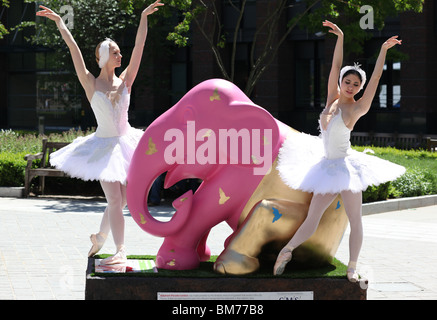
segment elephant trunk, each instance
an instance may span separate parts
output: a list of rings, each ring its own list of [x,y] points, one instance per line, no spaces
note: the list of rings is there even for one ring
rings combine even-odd
[[[161,237],[166,237],[175,233],[183,227],[188,218],[192,203],[193,194],[191,190],[172,202],[176,211],[171,220],[166,222],[160,221],[154,218],[149,211],[147,205],[148,195],[154,181],[161,174],[171,169],[173,166],[166,163],[163,158],[163,150],[159,150],[153,139],[157,135],[150,134],[149,130],[146,130],[132,158],[127,179],[127,201],[129,210],[134,220],[142,229],[150,234]]]

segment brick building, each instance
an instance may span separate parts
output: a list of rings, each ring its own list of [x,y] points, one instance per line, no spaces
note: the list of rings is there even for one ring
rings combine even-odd
[[[403,13],[397,18],[387,20],[383,31],[373,31],[372,39],[366,43],[363,55],[354,59],[362,64],[369,77],[373,71],[372,58],[379,50],[381,44],[390,36],[398,33],[404,44],[399,50],[408,55],[408,60],[387,63],[377,94],[370,112],[357,123],[354,131],[360,131],[437,134],[437,71],[437,1],[425,0],[423,13]],[[48,93],[40,88],[51,89],[50,85],[42,84],[47,78],[47,63],[42,66],[39,58],[44,50],[30,46],[24,41],[22,33],[10,35],[0,42],[0,128],[36,128],[40,115],[45,114],[45,127],[91,126],[94,120],[82,90],[78,84],[66,86],[60,74],[56,80],[60,87]],[[326,99],[326,87],[335,41],[332,37],[321,37],[296,28],[281,47],[273,62],[258,82],[251,96],[252,100],[272,113],[275,117],[299,130],[315,134],[317,130],[317,119]],[[165,55],[158,51],[152,37],[166,37],[151,31],[146,44],[145,55],[134,89],[131,101],[130,119],[132,125],[144,127],[172,105],[189,89],[204,80],[221,76],[213,55],[207,43],[199,31],[193,28],[191,44],[188,48],[180,49],[172,48],[172,54]],[[237,48],[236,72],[247,69],[251,37],[256,29],[265,19],[267,0],[248,1],[246,15]],[[21,17],[26,15],[29,20],[36,10],[20,1],[15,1],[9,9],[1,15],[2,22],[10,26],[16,24]],[[60,107],[44,112],[43,106],[65,89],[69,95],[83,97],[75,100],[77,104],[64,110]],[[216,0],[222,11],[222,16],[224,27],[232,27],[232,18],[227,11],[225,2]],[[131,50],[133,43],[125,40],[121,45],[122,50]],[[287,18],[294,13],[289,10],[278,28],[284,28]],[[235,82],[238,86],[243,79],[237,76]],[[40,100],[46,95],[52,98]],[[344,61],[349,64],[354,61]]]
[[[360,62],[370,78],[373,69],[372,58],[379,52],[380,46],[388,37],[398,34],[405,44],[399,50],[409,57],[407,61],[387,63],[380,85],[380,91],[375,98],[371,111],[356,124],[355,131],[360,131],[437,134],[437,91],[434,87],[437,81],[437,2],[427,0],[422,13],[403,13],[397,18],[387,19],[384,31],[374,31],[371,40],[366,43],[362,57],[355,57]],[[253,101],[270,111],[275,117],[299,130],[311,133],[317,133],[317,118],[325,103],[326,96],[325,92],[335,45],[335,39],[315,36],[304,31],[295,30],[291,34],[288,40],[282,46],[275,60],[259,81],[251,97]],[[193,84],[209,78],[219,75],[214,57],[207,44],[199,33],[195,33],[191,53],[193,58],[192,75]],[[254,28],[262,23],[266,12],[263,7],[266,1],[254,1],[252,12],[256,12],[255,26],[248,26]],[[242,40],[240,50],[247,50],[247,45]],[[345,59],[344,63],[350,64],[354,62]],[[244,57],[246,52],[239,55]],[[278,27],[284,29],[284,25]]]

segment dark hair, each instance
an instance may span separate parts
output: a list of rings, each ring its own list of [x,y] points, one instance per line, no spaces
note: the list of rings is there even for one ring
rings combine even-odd
[[[349,70],[344,74],[342,79],[340,80],[343,81],[343,79],[347,76],[351,74],[356,75],[360,80],[361,83],[363,80],[361,74],[357,71],[353,69]]]

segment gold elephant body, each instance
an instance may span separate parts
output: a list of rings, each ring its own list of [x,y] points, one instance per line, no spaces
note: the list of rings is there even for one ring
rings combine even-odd
[[[242,275],[254,272],[259,268],[259,254],[272,254],[271,258],[275,258],[283,246],[289,241],[306,218],[313,194],[291,189],[283,182],[277,169],[277,158],[270,171],[262,180],[245,206],[240,217],[238,229],[231,236],[225,249],[217,259],[214,266],[215,271],[223,274]],[[347,225],[348,220],[340,194],[328,208],[323,215],[315,233],[301,245],[293,251],[293,260],[312,265],[326,263],[331,261],[337,250]],[[264,247],[269,249],[262,252]]]

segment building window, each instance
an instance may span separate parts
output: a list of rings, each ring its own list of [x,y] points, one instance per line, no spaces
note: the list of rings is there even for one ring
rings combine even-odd
[[[382,77],[380,81],[380,85],[379,90],[378,99],[374,99],[374,103],[377,107],[390,109],[393,108],[401,108],[401,90],[400,79],[401,63],[397,62],[393,63],[389,62],[384,65],[384,72]]]
[[[325,75],[324,58],[324,52],[323,43],[319,41],[296,41],[295,44],[295,85],[294,92],[295,90],[296,107],[300,109],[319,109],[325,107],[326,99],[326,85],[327,80]]]
[[[172,105],[176,104],[183,96],[187,92],[189,87],[191,83],[191,73],[188,71],[191,69],[190,58],[189,54],[190,52],[188,48],[177,48],[174,53],[172,57],[171,68],[171,101]]]
[[[256,1],[252,0],[248,0],[245,5],[245,8],[238,33],[237,40],[239,42],[251,42],[253,38],[256,28]],[[235,8],[241,8],[242,4],[242,0],[224,0],[223,3],[223,23],[224,29],[226,36],[227,42],[232,42],[234,37],[235,27],[237,23],[240,14]]]
[[[247,0],[240,25],[237,31],[235,29],[240,13],[236,8],[241,8],[243,1],[239,0],[225,0],[222,2],[223,16],[223,20],[224,34],[227,42],[225,50],[226,53],[225,62],[229,71],[231,68],[231,64],[234,64],[234,76],[233,81],[242,91],[246,87],[249,73],[250,73],[250,55],[253,44],[253,40],[256,29],[256,0]],[[234,61],[231,61],[235,31],[237,32],[235,52],[235,57]]]

